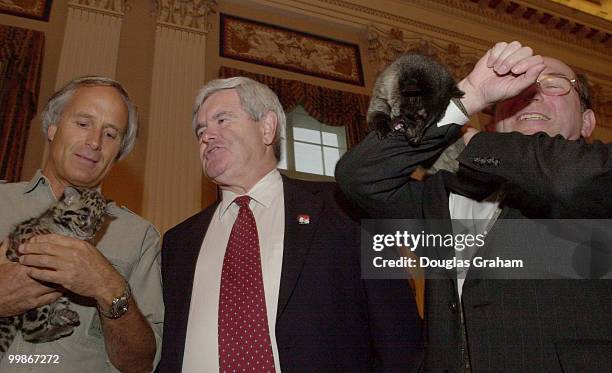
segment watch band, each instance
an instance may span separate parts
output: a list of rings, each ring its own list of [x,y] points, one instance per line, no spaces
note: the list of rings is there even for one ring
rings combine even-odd
[[[124,315],[128,311],[130,298],[131,298],[131,289],[129,284],[126,280],[126,285],[123,294],[118,297],[114,298],[110,307],[108,310],[103,310],[98,303],[97,308],[101,315],[107,318],[112,319],[116,319]]]
[[[461,111],[468,119],[470,117],[467,111],[467,110],[461,101],[461,99],[459,98],[451,98],[451,100]]]

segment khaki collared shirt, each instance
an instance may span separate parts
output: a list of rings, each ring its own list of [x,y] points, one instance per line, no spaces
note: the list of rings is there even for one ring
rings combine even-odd
[[[160,357],[164,307],[162,295],[160,265],[160,235],[150,223],[127,210],[112,203],[107,207],[108,215],[97,245],[98,249],[129,282],[134,297],[142,313],[151,325],[155,335],[157,346],[155,365]],[[97,310],[93,301],[85,299],[71,299],[71,308],[79,313],[80,324],[71,335],[52,342],[34,344],[24,341],[19,332],[0,363],[0,372],[5,373],[30,372],[117,372],[109,360],[105,350],[104,339]],[[4,240],[15,225],[25,220],[39,215],[56,201],[47,179],[38,171],[31,182],[0,184],[0,240]],[[15,355],[35,359],[38,354],[38,363],[16,363]],[[42,363],[40,355],[52,355],[50,362]]]

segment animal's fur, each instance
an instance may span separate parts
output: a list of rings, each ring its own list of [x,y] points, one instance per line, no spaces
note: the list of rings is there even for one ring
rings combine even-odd
[[[422,55],[414,54],[408,54],[401,56],[386,68],[377,78],[367,114],[367,121],[371,129],[375,130],[381,138],[395,132],[402,132],[411,144],[416,145],[420,143],[427,128],[440,120],[443,116],[451,98],[459,98],[463,96],[463,92],[457,88],[456,83],[445,67],[433,59]]]

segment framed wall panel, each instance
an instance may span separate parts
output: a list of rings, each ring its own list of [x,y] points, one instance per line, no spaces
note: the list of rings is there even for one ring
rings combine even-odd
[[[332,80],[363,86],[364,82],[360,54],[358,45],[298,31],[278,26],[237,17],[221,13],[220,55],[224,57],[282,69]]]

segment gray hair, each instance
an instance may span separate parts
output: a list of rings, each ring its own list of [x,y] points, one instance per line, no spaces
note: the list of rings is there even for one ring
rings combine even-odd
[[[592,109],[592,102],[590,88],[588,79],[586,75],[581,73],[576,73],[576,89],[578,93],[580,101],[582,113],[588,109]]]
[[[286,119],[284,111],[276,94],[266,85],[246,77],[232,77],[225,79],[216,79],[211,81],[202,87],[198,92],[195,102],[193,112],[192,126],[195,132],[197,125],[197,113],[202,104],[212,95],[220,91],[230,89],[235,89],[238,95],[242,109],[248,113],[252,120],[259,121],[269,112],[275,113],[277,118],[277,126],[274,141],[274,154],[277,160],[280,160],[280,137],[281,129],[286,126]]]
[[[83,76],[71,81],[52,95],[42,113],[42,130],[46,137],[49,126],[59,123],[61,116],[66,105],[71,99],[74,93],[78,88],[85,87],[106,86],[116,88],[126,106],[128,113],[128,125],[126,133],[123,136],[121,146],[117,158],[118,160],[122,159],[130,153],[134,146],[138,130],[138,118],[137,111],[127,92],[120,83],[112,79],[101,76]]]

